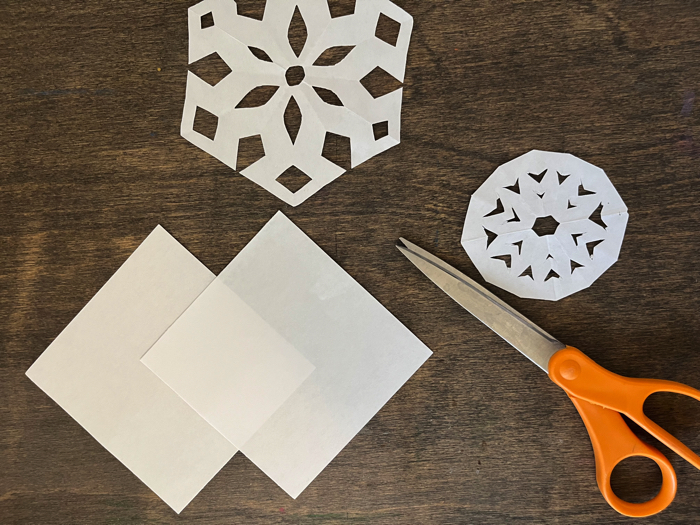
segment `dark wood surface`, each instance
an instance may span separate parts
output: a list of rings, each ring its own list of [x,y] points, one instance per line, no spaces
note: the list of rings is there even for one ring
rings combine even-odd
[[[0,523],[11,524],[193,523],[292,524],[631,523],[607,507],[596,486],[592,450],[582,422],[567,397],[537,369],[428,282],[393,247],[403,235],[480,280],[459,241],[469,197],[498,165],[533,148],[570,152],[605,169],[629,208],[630,220],[619,261],[590,288],[558,302],[527,300],[490,288],[558,338],[579,348],[608,369],[628,376],[665,378],[700,387],[699,281],[700,180],[700,82],[700,2],[684,0],[396,1],[416,18],[405,84],[401,144],[347,173],[296,209],[288,206],[179,137],[187,67],[187,1],[4,0],[0,17],[0,468]],[[434,351],[434,355],[296,501],[292,499],[239,453],[178,517],[23,374],[32,363],[159,222],[214,272],[219,272],[279,208]],[[672,395],[652,399],[647,412],[695,450],[700,450],[700,406]],[[700,472],[662,446],[678,472],[679,492],[671,508],[644,523],[697,523],[700,519]],[[643,461],[623,470],[614,480],[621,496],[651,496],[659,483],[653,468]]]

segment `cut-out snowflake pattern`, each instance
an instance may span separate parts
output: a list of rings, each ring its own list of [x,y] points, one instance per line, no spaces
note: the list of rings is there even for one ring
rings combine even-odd
[[[235,170],[238,164],[238,142],[253,135],[261,138],[265,155],[239,172],[290,205],[297,206],[345,172],[346,168],[325,157],[323,151],[328,136],[346,138],[350,144],[350,168],[400,143],[401,88],[379,96],[362,83],[378,71],[395,79],[399,85],[403,82],[413,21],[411,16],[388,0],[356,0],[353,14],[333,15],[326,0],[267,0],[262,17],[240,10],[235,0],[204,0],[189,9],[189,63],[193,64],[216,53],[231,72],[213,85],[189,71],[181,131],[183,137]],[[194,123],[198,108],[219,118],[213,138],[196,131]],[[293,167],[308,177],[308,182],[295,192],[277,179]],[[302,124],[291,132],[285,124],[285,116],[300,110]],[[389,38],[380,31],[388,23],[396,34]],[[376,133],[378,124],[386,125],[386,133]]]
[[[521,297],[552,300],[558,300],[588,287],[610,267],[618,258],[628,219],[627,207],[603,170],[572,155],[534,150],[499,167],[471,197],[461,243],[485,280]]]

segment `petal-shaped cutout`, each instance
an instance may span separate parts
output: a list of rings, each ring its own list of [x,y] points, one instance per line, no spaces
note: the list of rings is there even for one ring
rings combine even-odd
[[[335,46],[327,49],[319,56],[313,64],[315,66],[334,66],[343,60],[355,46]]]
[[[236,109],[259,107],[264,105],[269,101],[279,88],[279,86],[258,86],[250,91],[237,105]]]
[[[288,31],[288,37],[289,43],[296,56],[299,57],[302,52],[308,36],[307,28],[299,9],[296,5],[292,19],[291,19]]]
[[[215,137],[218,126],[218,117],[203,108],[198,106],[196,109],[195,117],[193,126],[193,130],[213,141]]]
[[[237,163],[236,168],[239,172],[256,162],[265,156],[265,152],[261,136],[259,135],[254,135],[252,136],[240,138],[238,144]]]
[[[266,5],[266,0],[236,0],[235,4],[236,4],[238,15],[258,20],[263,20],[264,12]]]
[[[292,143],[295,143],[302,121],[302,115],[298,104],[293,96],[291,96],[284,113],[284,123]]]
[[[363,86],[374,98],[378,98],[396,90],[400,88],[402,84],[394,77],[380,67],[377,67],[364,77],[360,81]]]
[[[355,13],[356,0],[328,0],[328,4],[331,16],[331,18],[336,18],[351,15]]]
[[[217,84],[231,72],[231,70],[224,60],[220,57],[218,53],[215,52],[207,56],[190,65],[190,70],[197,76],[209,84],[213,86]]]
[[[351,167],[351,141],[349,137],[340,135],[330,132],[326,132],[322,154],[323,157],[348,171]]]
[[[376,37],[392,46],[396,47],[401,26],[400,23],[382,13],[380,13],[375,33]]]
[[[326,103],[330,105],[339,106],[343,106],[342,102],[336,94],[332,91],[328,89],[314,86],[313,88],[321,99]]]
[[[263,50],[259,48],[251,46],[248,47],[248,48],[254,56],[260,60],[268,62],[272,62],[272,60],[267,53]]]
[[[389,135],[388,128],[388,121],[384,121],[373,124],[373,132],[375,140],[378,140]]]
[[[291,166],[280,175],[276,180],[286,188],[293,193],[295,193],[304,187],[307,183],[311,181],[311,178],[295,166]]]

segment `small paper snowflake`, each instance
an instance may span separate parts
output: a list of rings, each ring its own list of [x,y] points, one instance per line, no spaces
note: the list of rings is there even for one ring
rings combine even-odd
[[[413,21],[411,16],[388,0],[357,0],[353,13],[332,13],[326,0],[267,0],[261,20],[245,15],[234,0],[205,0],[189,9],[189,64],[217,53],[231,72],[213,86],[189,71],[181,133],[183,137],[232,168],[237,169],[239,142],[245,140],[260,140],[264,156],[239,172],[288,203],[297,206],[343,173],[345,169],[324,157],[324,146],[339,140],[350,141],[351,168],[399,143],[402,88],[376,97],[362,84],[370,75],[383,72],[403,83],[408,48]],[[203,111],[217,120],[215,133],[209,137],[195,130],[195,117]],[[294,49],[288,37],[291,24],[301,24],[307,36],[303,45]],[[286,187],[284,179],[293,172],[302,172],[306,183],[299,189]],[[301,126],[297,129],[286,129],[285,112],[301,112]],[[396,29],[395,37],[376,36],[380,24],[393,24]]]
[[[617,260],[628,219],[627,208],[604,171],[570,154],[532,151],[499,167],[471,197],[462,238],[463,246],[485,280],[521,297],[554,300],[558,300],[589,286]]]

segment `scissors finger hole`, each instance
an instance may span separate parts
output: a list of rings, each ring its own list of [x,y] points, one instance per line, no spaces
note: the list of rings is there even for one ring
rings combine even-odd
[[[690,397],[679,394],[666,392],[657,392],[650,395],[646,400],[643,406],[644,414],[650,419],[683,443],[696,453],[700,452],[700,402]]]
[[[615,466],[610,478],[611,487],[614,493],[621,499],[630,503],[644,503],[656,497],[660,491],[662,483],[662,474],[658,465],[651,459],[639,456],[633,456],[622,461]]]

